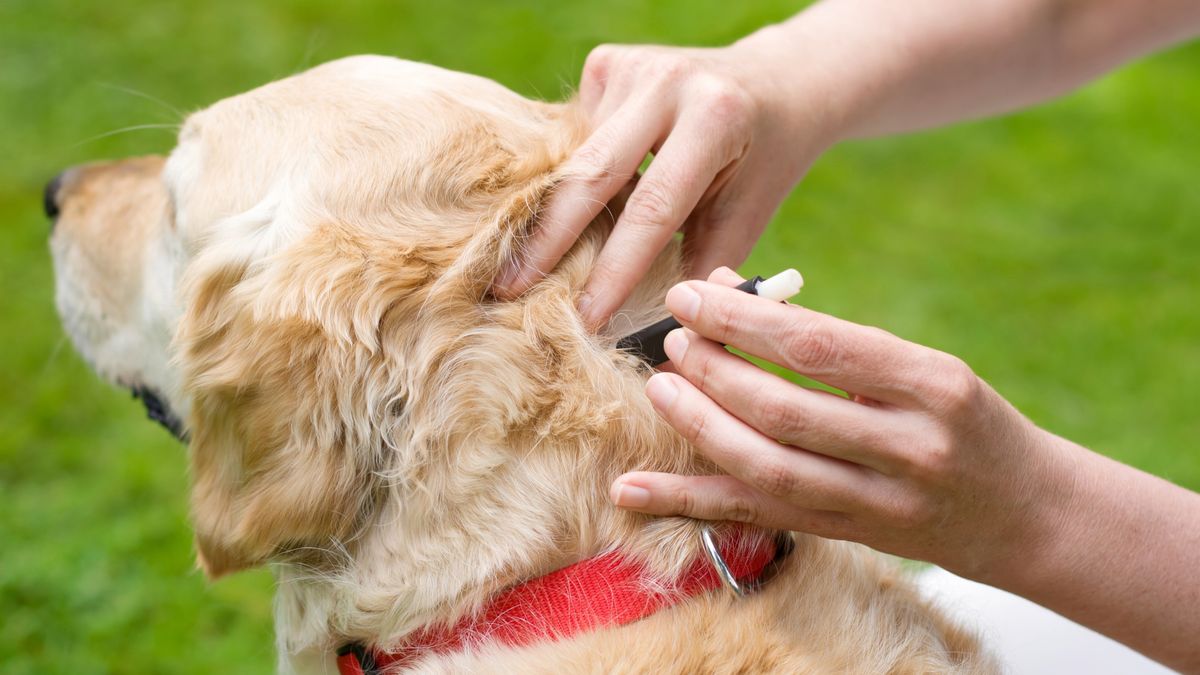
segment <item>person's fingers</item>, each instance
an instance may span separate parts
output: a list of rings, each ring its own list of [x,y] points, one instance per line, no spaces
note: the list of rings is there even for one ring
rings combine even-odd
[[[655,64],[648,62],[637,46],[619,45],[598,45],[588,55],[582,68],[577,101],[594,128],[633,98],[651,96],[650,104],[657,105],[673,114],[680,89],[678,83],[664,83],[656,81]]]
[[[683,256],[686,273],[689,277],[701,277],[717,266],[738,266],[748,257],[754,245],[753,237],[748,237],[742,226],[748,220],[740,219],[736,221],[724,221],[702,229],[685,230],[683,245]]]
[[[684,516],[697,519],[743,522],[774,529],[799,530],[827,537],[844,538],[850,519],[846,514],[801,508],[760,492],[731,476],[687,476],[650,472],[631,472],[618,477],[610,488],[610,499],[616,506],[644,513],[663,516]]]
[[[632,177],[649,150],[665,131],[667,116],[659,107],[642,103],[625,105],[599,126],[568,161],[563,171],[565,178],[556,188],[517,260],[512,261],[496,280],[492,291],[500,298],[509,300],[519,295],[552,269],[587,226]]]
[[[621,305],[667,243],[674,235],[717,175],[738,154],[736,149],[725,147],[721,140],[722,130],[713,128],[712,120],[693,116],[682,118],[669,135],[630,197],[599,257],[586,285],[580,306],[585,322],[594,327],[603,324]]]
[[[677,373],[675,366],[668,360],[654,367],[655,372]]]
[[[605,94],[611,70],[612,62],[619,47],[611,45],[597,45],[588,55],[583,66],[578,93],[580,103],[584,110],[590,113],[594,112]]]
[[[939,366],[938,352],[903,340],[882,330],[856,324],[798,306],[774,302],[719,285],[689,280],[673,287],[666,296],[666,306],[683,325],[712,340],[726,344],[837,388],[886,403],[907,404],[926,399],[929,380]]]
[[[646,393],[655,407],[676,430],[724,470],[760,491],[786,500],[800,507],[824,510],[851,510],[864,504],[873,496],[874,488],[865,468],[798,448],[781,444],[750,427],[723,409],[683,378],[675,374],[657,373],[647,381]]]
[[[715,283],[726,286],[735,287],[746,280],[730,267],[722,266],[714,269],[708,274],[707,281],[711,283]]]
[[[701,277],[719,266],[736,266],[741,264],[750,253],[760,232],[772,216],[779,201],[775,194],[760,185],[744,185],[739,177],[729,181],[727,186],[710,200],[701,202],[684,225],[683,251],[686,270],[690,277]]]
[[[900,453],[908,434],[899,411],[869,407],[823,391],[803,388],[763,370],[688,329],[677,329],[667,336],[664,347],[678,374],[686,378],[728,412],[766,436],[814,452],[864,465],[884,473],[892,473],[891,459]]]

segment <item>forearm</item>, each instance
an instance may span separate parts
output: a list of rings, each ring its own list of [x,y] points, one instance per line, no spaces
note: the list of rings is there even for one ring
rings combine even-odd
[[[740,42],[738,46],[770,55],[781,64],[774,85],[785,109],[811,110],[813,96],[824,96],[831,130],[839,139],[908,131],[1008,111],[1064,93],[1121,63],[1200,32],[1200,3],[1189,0],[977,0],[967,3],[956,0],[825,0],[783,23],[764,29]]]
[[[1200,672],[1200,647],[1195,636],[1200,635],[1200,495],[1106,458],[1047,434],[1051,446],[1067,460],[1058,480],[1042,485],[1044,512],[1008,560],[998,562],[980,580],[1010,590],[1126,644],[1182,672]]]

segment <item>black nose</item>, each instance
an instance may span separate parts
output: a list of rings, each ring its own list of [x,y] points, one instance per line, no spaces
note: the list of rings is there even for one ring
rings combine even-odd
[[[56,218],[60,212],[58,200],[58,194],[66,172],[64,171],[56,176],[47,183],[44,190],[43,201],[44,210],[47,216],[52,219]]]

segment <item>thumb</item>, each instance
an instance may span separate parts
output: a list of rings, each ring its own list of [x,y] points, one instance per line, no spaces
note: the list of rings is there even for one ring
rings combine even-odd
[[[847,514],[799,507],[760,492],[729,475],[687,476],[654,472],[631,472],[618,477],[610,487],[610,499],[617,507],[657,516],[683,516],[697,519],[742,522],[772,529],[802,531],[829,538],[852,539],[856,533]]]
[[[655,515],[678,515],[704,520],[726,520],[753,523],[759,520],[762,505],[756,492],[732,476],[681,476],[667,473],[635,472],[625,474],[617,478],[610,489],[610,499],[619,507]]]

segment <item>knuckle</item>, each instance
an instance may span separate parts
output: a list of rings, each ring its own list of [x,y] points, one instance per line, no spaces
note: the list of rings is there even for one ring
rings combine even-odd
[[[735,522],[751,523],[759,521],[759,511],[756,502],[744,494],[738,493],[729,496],[723,505],[720,514],[723,519]]]
[[[699,516],[697,500],[690,490],[683,488],[679,488],[674,495],[675,506],[680,514],[686,516]]]
[[[941,425],[926,413],[914,411],[898,412],[897,424],[885,425],[888,429],[879,432],[877,448],[881,457],[885,459],[889,468],[887,473],[911,478],[920,472],[920,465],[925,452],[931,445],[937,445],[942,433]]]
[[[752,483],[765,493],[777,497],[786,497],[795,493],[798,481],[796,476],[790,467],[780,461],[761,459],[759,464],[753,469],[751,479]]]
[[[941,478],[950,476],[953,472],[958,458],[956,438],[947,430],[936,436],[924,454],[924,467],[928,476]]]
[[[730,342],[732,337],[738,333],[741,327],[741,320],[740,313],[729,303],[713,298],[705,301],[701,306],[707,323],[710,327],[714,337],[723,342]]]
[[[715,360],[706,354],[702,355],[695,355],[693,353],[700,350],[689,349],[689,353],[684,356],[685,367],[694,377],[693,384],[703,391],[708,391],[713,380],[716,365]]]
[[[682,432],[684,437],[693,444],[703,446],[707,438],[709,422],[708,415],[702,412],[697,412],[690,414],[683,425]]]
[[[780,339],[789,368],[804,373],[828,373],[838,370],[844,360],[842,350],[826,325],[826,320],[818,317],[803,319],[796,319],[784,325],[785,333]]]
[[[661,52],[650,62],[649,67],[653,75],[661,81],[670,82],[678,82],[688,74],[692,66],[691,60],[683,55],[671,52]]]
[[[946,354],[939,354],[936,358],[932,376],[929,381],[929,403],[936,410],[951,415],[955,415],[971,410],[978,401],[981,393],[981,384],[979,379],[967,364],[956,357]]]
[[[711,78],[702,84],[702,98],[705,111],[709,118],[718,124],[740,128],[754,116],[755,102],[748,92],[738,84],[726,79]]]
[[[618,47],[608,44],[602,44],[593,48],[586,57],[583,69],[583,79],[602,82],[607,78],[614,53]]]
[[[936,510],[928,499],[921,497],[910,497],[905,499],[900,499],[890,509],[893,523],[898,527],[905,530],[916,530],[923,529],[933,522],[936,516]]]
[[[617,159],[603,139],[596,139],[585,144],[576,151],[573,160],[576,173],[586,180],[594,183],[605,182],[611,179],[617,169]]]
[[[763,392],[760,396],[758,411],[760,430],[777,440],[795,440],[806,436],[808,429],[808,421],[791,399],[784,394]]]
[[[942,430],[930,435],[922,445],[918,446],[920,449],[907,456],[906,469],[910,476],[925,484],[942,482],[953,476],[956,459],[955,445],[954,440],[949,432]]]
[[[672,213],[670,193],[666,186],[657,181],[643,179],[638,185],[625,208],[624,219],[627,223],[645,226],[662,226],[668,222]]]

